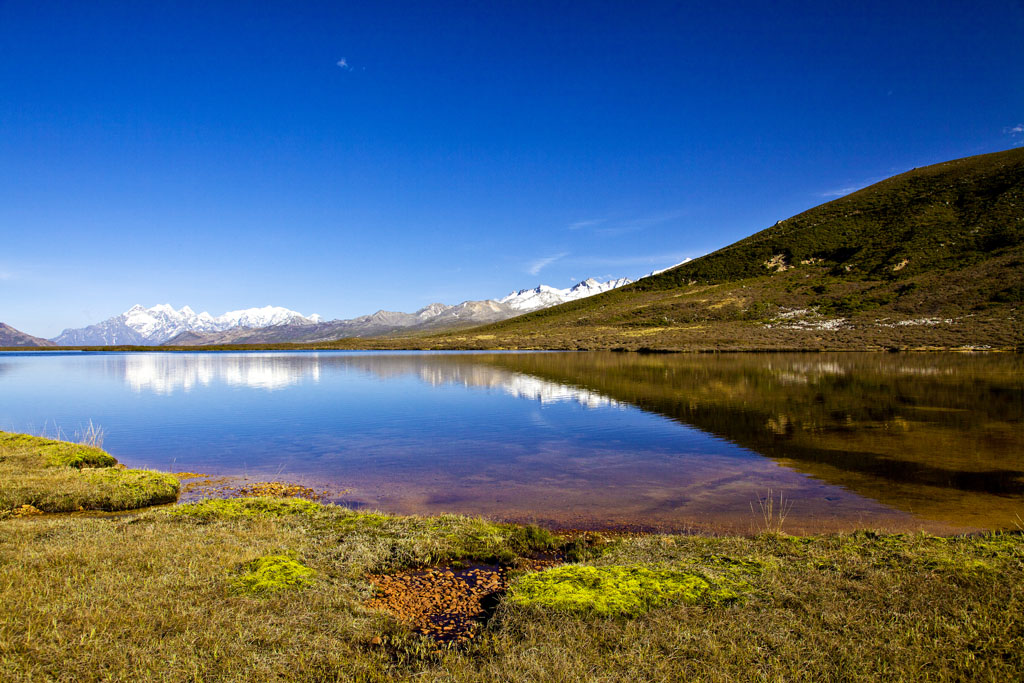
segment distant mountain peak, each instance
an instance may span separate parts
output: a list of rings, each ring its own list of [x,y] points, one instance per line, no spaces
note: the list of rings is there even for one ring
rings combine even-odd
[[[220,332],[237,328],[259,328],[283,325],[305,325],[320,323],[320,315],[305,316],[295,311],[280,307],[269,306],[231,311],[215,318],[207,312],[197,314],[187,305],[176,311],[172,305],[165,303],[146,308],[138,303],[120,315],[84,328],[66,330],[52,340],[61,345],[158,345],[185,332],[198,333]]]
[[[593,278],[588,278],[567,289],[560,289],[543,284],[531,289],[525,289],[513,292],[502,298],[496,302],[509,306],[517,312],[528,312],[591,296],[632,283],[628,278],[622,278],[601,282]]]

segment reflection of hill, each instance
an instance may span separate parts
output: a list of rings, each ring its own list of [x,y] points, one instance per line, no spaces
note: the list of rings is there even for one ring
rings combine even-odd
[[[490,364],[595,391],[709,432],[832,484],[843,486],[892,506],[935,519],[964,524],[965,519],[985,517],[1004,524],[1013,520],[1013,510],[1024,514],[1024,362],[1017,356],[966,357],[863,354],[825,355],[697,355],[581,354],[495,355],[477,358]]]

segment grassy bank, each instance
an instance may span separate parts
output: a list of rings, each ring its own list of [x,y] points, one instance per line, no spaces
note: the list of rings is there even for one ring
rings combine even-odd
[[[558,537],[538,528],[499,524],[453,515],[425,518],[363,513],[301,499],[271,497],[208,501],[114,516],[38,515],[0,519],[0,681],[413,680],[1014,680],[1024,673],[1024,542],[1019,534],[942,538],[924,535],[875,535],[715,537],[670,535]],[[415,594],[435,579],[449,592],[466,569],[500,586],[487,607],[488,620],[451,648],[414,632],[407,620],[382,608],[381,585]],[[477,566],[499,566],[492,576]]]
[[[179,489],[178,480],[167,474],[145,470],[123,468],[114,458],[97,447],[20,434],[0,432],[0,518],[37,512],[64,512],[89,510],[118,511],[134,509],[176,501]]]

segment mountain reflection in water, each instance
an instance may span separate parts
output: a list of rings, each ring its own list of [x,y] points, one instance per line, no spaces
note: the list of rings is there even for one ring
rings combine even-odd
[[[756,529],[758,500],[771,488],[794,502],[786,530],[821,531],[860,527],[946,531],[1013,526],[1024,514],[1024,366],[1015,355],[778,354],[652,355],[605,353],[258,353],[6,354],[0,356],[0,428],[30,431],[49,418],[69,433],[89,419],[107,429],[107,448],[129,465],[290,479],[345,488],[344,502],[399,512],[460,512],[581,527],[625,524],[656,528]]]

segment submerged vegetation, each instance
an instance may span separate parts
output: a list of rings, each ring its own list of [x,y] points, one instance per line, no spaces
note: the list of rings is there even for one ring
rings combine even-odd
[[[8,515],[0,524],[0,680],[146,681],[247,680],[581,680],[600,675],[613,680],[730,680],[755,678],[829,680],[1015,680],[1024,673],[1024,538],[1016,532],[945,538],[922,534],[888,535],[870,532],[802,538],[775,532],[749,537],[666,535],[555,535],[539,527],[502,524],[461,516],[393,516],[293,498],[266,497],[208,501],[118,515]],[[457,590],[472,590],[477,611],[458,613],[468,631],[464,638],[446,640],[446,605],[458,603]],[[5,474],[12,473],[12,451],[35,469],[62,469],[80,476],[119,469],[38,465],[44,458],[29,459],[22,442],[3,451]],[[433,591],[418,602],[416,590]]]

